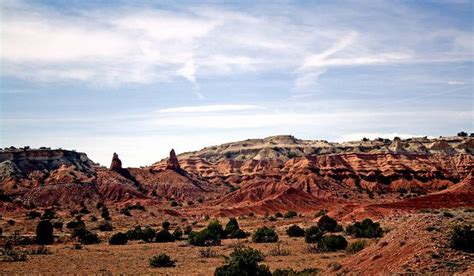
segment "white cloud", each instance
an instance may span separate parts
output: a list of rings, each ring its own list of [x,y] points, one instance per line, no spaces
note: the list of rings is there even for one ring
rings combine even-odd
[[[161,113],[198,113],[215,112],[238,111],[264,109],[264,107],[256,105],[233,105],[227,104],[229,105],[212,105],[190,106],[177,107],[162,109],[157,112]]]
[[[463,81],[449,80],[447,83],[450,85],[463,85],[467,83]]]

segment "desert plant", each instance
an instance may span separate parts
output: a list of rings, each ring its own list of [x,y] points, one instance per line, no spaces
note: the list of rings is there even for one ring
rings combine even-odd
[[[267,253],[272,256],[286,256],[290,255],[290,251],[280,243],[277,243],[277,244],[270,248],[269,252]]]
[[[141,232],[140,239],[146,242],[149,242],[154,241],[152,240],[156,238],[156,231],[150,227],[148,226],[146,226]]]
[[[63,222],[59,221],[57,221],[53,223],[53,228],[56,229],[61,230],[63,227]]]
[[[99,225],[98,227],[100,231],[112,231],[113,229],[113,228],[112,224],[108,221],[102,221]]]
[[[305,232],[305,242],[308,243],[315,243],[319,241],[322,238],[323,234],[323,233],[320,228],[316,226],[312,226],[308,228],[307,228]]]
[[[208,247],[205,248],[200,250],[199,251],[199,256],[202,258],[213,258],[219,256],[217,252],[213,251],[212,248]]]
[[[175,240],[174,236],[170,233],[168,229],[164,229],[156,233],[155,240],[157,242],[161,243],[170,242],[174,242]]]
[[[99,239],[98,235],[90,231],[84,227],[79,227],[74,229],[72,237],[77,238],[80,243],[85,244],[93,244],[100,243],[100,239]]]
[[[110,220],[110,214],[107,208],[105,207],[107,206],[103,206],[102,209],[101,213],[101,217],[106,220]]]
[[[66,224],[66,228],[71,229],[73,229],[81,227],[85,227],[85,223],[81,220],[77,220],[75,221],[71,221]]]
[[[474,252],[474,230],[471,225],[468,225],[460,226],[459,225],[454,227],[450,234],[450,246],[454,249],[472,253]]]
[[[321,252],[332,252],[334,251],[346,249],[347,245],[348,245],[347,241],[343,236],[337,235],[329,235],[327,236],[323,236],[318,242],[318,250]]]
[[[368,244],[367,240],[361,239],[362,240],[357,240],[349,244],[346,250],[347,253],[349,254],[353,254],[358,252],[364,249]]]
[[[323,216],[327,214],[329,212],[325,209],[319,211],[315,214],[315,218]]]
[[[170,258],[171,257],[166,254],[162,253],[161,254],[154,256],[153,257],[149,259],[149,265],[152,267],[174,267],[176,262]]]
[[[183,232],[180,227],[179,227],[175,228],[175,229],[172,234],[176,241],[177,240],[178,240],[182,238],[183,234]]]
[[[200,246],[209,246],[220,245],[221,243],[221,236],[213,232],[206,228],[201,231],[197,232],[192,231],[188,234],[189,238],[189,242],[191,245]]]
[[[286,212],[283,217],[286,219],[289,219],[294,217],[298,215],[297,214],[295,211],[289,210],[291,211]]]
[[[320,274],[322,270],[318,268],[307,268],[300,271],[296,271],[292,269],[288,268],[290,269],[279,269],[275,270],[272,274],[274,276],[311,276]]]
[[[46,255],[51,254],[51,252],[46,246],[42,245],[33,248],[27,251],[27,254],[30,255]]]
[[[370,219],[366,218],[361,222],[357,222],[351,225],[346,228],[346,232],[351,235],[358,238],[369,238],[382,237],[383,235],[383,231],[379,223],[374,222]]]
[[[234,249],[234,250],[226,260],[226,264],[217,268],[214,273],[215,276],[242,275],[257,275],[262,276],[271,275],[271,273],[267,266],[257,264],[264,259],[263,255],[257,250],[250,248],[238,247]]]
[[[127,243],[128,241],[127,235],[124,233],[118,232],[111,236],[111,237],[109,240],[109,244],[114,245],[123,245]]]
[[[42,220],[37,224],[36,231],[36,243],[39,244],[43,245],[52,244],[54,239],[53,236],[53,226],[49,220]]]
[[[305,235],[305,230],[298,226],[299,225],[293,224],[286,230],[286,233],[291,237],[304,237]]]
[[[173,201],[170,201],[170,206],[173,207],[177,207],[178,205],[178,204],[175,200],[171,200]]]
[[[275,217],[278,218],[283,218],[283,214],[281,212],[277,212],[276,214],[275,212]]]
[[[335,232],[342,231],[342,227],[339,225],[338,224],[336,220],[326,215],[323,215],[319,220],[317,224],[320,229],[324,232]]]
[[[191,225],[187,225],[184,229],[184,234],[188,235],[191,231],[192,233],[192,226]]]
[[[252,241],[258,243],[268,243],[277,242],[279,238],[276,232],[273,228],[269,228],[269,227],[264,226],[260,228],[259,228],[253,233],[252,237]]]
[[[164,230],[168,230],[170,226],[170,222],[168,221],[163,221],[162,223],[162,227]]]
[[[51,209],[45,209],[41,217],[43,219],[47,220],[54,219],[56,217],[56,213]]]
[[[230,238],[234,238],[239,239],[248,237],[247,236],[247,234],[242,230],[241,230],[237,221],[235,218],[230,218],[229,222],[226,225],[225,230],[224,230],[227,237]]]
[[[27,218],[32,220],[33,219],[39,218],[41,217],[41,213],[34,210],[30,211],[26,214]]]

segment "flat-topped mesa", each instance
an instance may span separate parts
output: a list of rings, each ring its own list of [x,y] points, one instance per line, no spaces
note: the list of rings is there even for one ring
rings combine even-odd
[[[180,168],[179,162],[176,156],[174,149],[173,148],[170,152],[170,156],[167,162],[166,170],[167,169],[178,171],[181,171],[181,166]]]
[[[110,166],[110,170],[116,171],[119,172],[122,170],[122,163],[117,154],[115,152],[113,155],[112,161]]]

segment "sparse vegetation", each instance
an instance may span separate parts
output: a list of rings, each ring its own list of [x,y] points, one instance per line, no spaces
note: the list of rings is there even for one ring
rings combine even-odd
[[[379,223],[374,222],[370,219],[366,218],[361,222],[357,222],[351,225],[346,228],[346,232],[351,235],[358,238],[369,238],[382,237],[383,235],[383,231]]]
[[[272,275],[268,267],[264,265],[259,265],[258,263],[264,260],[263,254],[257,250],[250,248],[240,247],[234,248],[234,250],[226,260],[226,264],[217,268],[214,273],[215,276],[242,275],[257,275],[261,276]]]
[[[244,231],[240,229],[238,222],[235,218],[230,218],[228,223],[227,223],[224,231],[226,236],[229,238],[235,238],[240,239],[245,238],[248,236],[247,235]]]
[[[350,254],[354,254],[364,249],[368,244],[367,240],[361,239],[359,240],[357,240],[349,244],[346,250],[347,253]]]
[[[286,256],[290,255],[290,251],[280,243],[277,243],[277,244],[270,248],[269,252],[267,253],[272,256]]]
[[[100,243],[100,239],[99,239],[98,235],[90,231],[84,227],[79,227],[74,229],[72,237],[77,238],[79,242],[86,245]]]
[[[327,236],[323,236],[318,242],[318,250],[321,252],[331,252],[339,250],[343,250],[347,248],[348,243],[346,239],[343,236],[339,235],[329,235]]]
[[[104,221],[100,223],[98,228],[99,228],[100,231],[113,231],[113,227],[111,223],[108,221]]]
[[[199,250],[199,256],[202,258],[211,258],[218,257],[219,255],[218,253],[211,249],[213,248],[209,247],[206,247],[206,248]]]
[[[170,233],[168,229],[164,229],[156,233],[155,240],[157,242],[161,243],[170,242],[174,242],[175,240],[174,236]]]
[[[279,238],[276,232],[273,228],[269,228],[269,227],[264,226],[262,227],[257,229],[252,236],[252,241],[258,243],[268,243],[277,242]]]
[[[286,219],[290,219],[298,215],[297,214],[295,211],[291,211],[291,210],[289,211],[284,214],[284,218]]]
[[[319,211],[315,214],[315,218],[317,218],[325,215],[329,212],[328,211],[324,209]]]
[[[30,211],[29,211],[26,215],[28,219],[32,220],[38,218],[42,217],[41,216],[41,213],[34,210]]]
[[[128,238],[126,234],[124,233],[118,232],[111,236],[111,237],[109,240],[109,244],[114,245],[123,245],[127,243],[128,242]]]
[[[174,267],[176,262],[170,258],[171,257],[166,254],[162,253],[161,254],[154,256],[149,260],[149,265],[152,267]]]
[[[319,220],[317,224],[320,229],[324,232],[337,232],[342,231],[342,227],[339,225],[338,224],[336,220],[326,215],[323,215]]]
[[[300,271],[296,271],[292,269],[288,268],[290,269],[279,269],[275,270],[272,274],[274,276],[309,276],[318,275],[322,270],[318,268],[307,268]]]
[[[315,243],[319,241],[322,238],[323,234],[323,233],[319,227],[315,226],[310,226],[312,227],[307,228],[305,232],[305,242],[308,243]]]

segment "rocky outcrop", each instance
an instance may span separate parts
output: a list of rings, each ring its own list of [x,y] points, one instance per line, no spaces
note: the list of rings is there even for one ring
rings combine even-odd
[[[180,171],[181,169],[178,159],[174,150],[173,148],[170,152],[170,155],[168,160],[167,161],[166,169],[177,171]]]
[[[117,154],[118,153],[113,153],[113,157],[111,162],[110,169],[111,170],[119,172],[122,171],[122,163]]]

